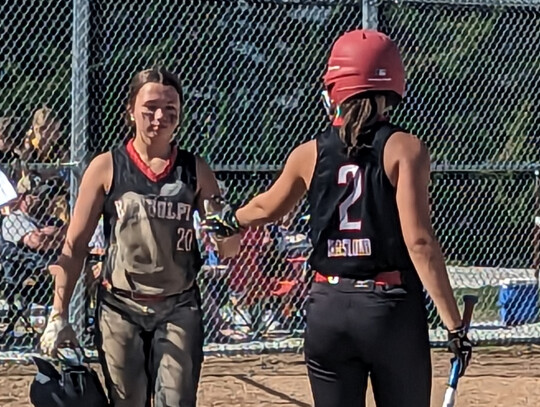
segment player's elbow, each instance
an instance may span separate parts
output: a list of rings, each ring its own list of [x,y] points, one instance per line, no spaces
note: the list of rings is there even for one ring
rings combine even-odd
[[[405,238],[405,243],[407,247],[409,254],[413,257],[429,258],[432,254],[438,247],[438,243],[435,237],[430,234],[426,233]]]
[[[406,240],[406,243],[410,258],[419,274],[422,279],[429,278],[429,276],[437,276],[446,269],[440,265],[444,265],[444,258],[437,239],[433,235],[427,234]]]
[[[264,198],[262,195],[253,200],[253,212],[256,214],[255,217],[258,221],[255,226],[273,222],[280,218],[277,209],[271,206],[272,202],[268,198]]]

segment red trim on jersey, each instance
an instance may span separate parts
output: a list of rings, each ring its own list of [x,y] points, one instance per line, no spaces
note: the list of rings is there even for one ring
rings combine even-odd
[[[127,144],[126,148],[128,156],[142,173],[153,182],[156,182],[164,178],[170,174],[174,166],[176,160],[177,154],[177,147],[173,145],[170,157],[167,159],[167,163],[163,170],[159,173],[155,173],[148,165],[147,163],[143,161],[139,154],[135,149],[133,143],[134,139],[130,139]]]
[[[343,117],[339,116],[336,116],[333,121],[332,125],[336,127],[341,127],[343,124]]]

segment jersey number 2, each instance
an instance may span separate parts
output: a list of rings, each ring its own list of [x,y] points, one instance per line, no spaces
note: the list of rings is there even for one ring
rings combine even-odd
[[[362,196],[362,172],[357,165],[350,164],[340,167],[338,174],[338,185],[347,185],[350,177],[354,178],[353,185],[353,189],[352,191],[339,206],[340,226],[339,225],[340,230],[357,231],[361,231],[361,220],[353,221],[349,220],[349,208]]]

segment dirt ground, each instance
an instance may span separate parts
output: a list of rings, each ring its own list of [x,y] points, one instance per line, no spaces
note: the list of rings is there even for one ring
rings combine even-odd
[[[274,354],[270,355],[235,357],[208,357],[204,365],[198,405],[203,407],[220,406],[273,406],[308,407],[312,405],[305,369],[301,355],[295,354]],[[540,406],[540,347],[520,347],[505,348],[499,347],[477,349],[474,361],[467,375],[460,383],[457,407],[472,406],[503,406],[507,407],[530,406]],[[0,367],[0,407],[26,407],[31,405],[28,400],[28,389],[35,370],[32,366],[4,365]],[[440,351],[433,351],[434,379],[432,406],[441,406],[448,368],[448,354]],[[371,397],[367,406],[374,407]]]

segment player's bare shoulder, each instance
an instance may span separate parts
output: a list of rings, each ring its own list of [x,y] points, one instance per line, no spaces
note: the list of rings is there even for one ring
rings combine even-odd
[[[412,157],[427,154],[428,150],[424,142],[415,135],[404,132],[395,132],[388,140],[385,149],[385,153],[387,152],[391,155],[396,155],[399,157]]]
[[[111,152],[105,152],[94,157],[90,162],[85,172],[84,177],[90,183],[97,186],[99,185],[103,187],[106,192],[109,191],[110,187],[112,183],[113,173],[113,161]]]
[[[385,171],[393,186],[397,177],[399,165],[404,165],[422,168],[426,166],[429,167],[429,151],[425,143],[415,135],[404,132],[395,132],[388,140],[384,149],[384,165]]]
[[[317,159],[317,145],[316,140],[310,140],[299,145],[292,151],[287,161],[287,165],[292,166],[297,174],[303,179],[307,188],[309,188],[314,171]]]

